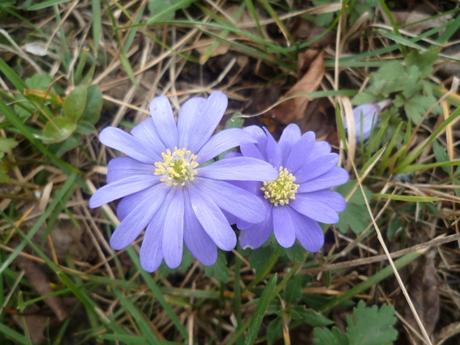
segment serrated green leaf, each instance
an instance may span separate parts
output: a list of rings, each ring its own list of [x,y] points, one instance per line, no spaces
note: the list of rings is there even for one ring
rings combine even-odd
[[[360,301],[358,305],[350,316],[347,317],[347,336],[349,345],[387,345],[392,344],[398,338],[398,333],[394,326],[396,322],[396,318],[394,314],[394,308],[389,305],[383,305],[380,309],[377,306],[367,307],[363,301]]]
[[[340,219],[337,228],[343,233],[347,233],[349,228],[356,234],[360,233],[367,227],[371,220],[363,197],[358,187],[356,188],[353,194],[347,203],[345,211],[340,214]],[[353,180],[338,188],[337,191],[346,196],[353,190],[357,182]],[[372,197],[372,193],[364,186],[363,187],[367,198],[369,199]]]
[[[65,98],[63,106],[63,111],[64,117],[72,120],[75,124],[81,116],[82,116],[86,106],[87,98],[87,94],[88,88],[85,86],[78,86]]]
[[[419,124],[423,119],[426,112],[428,111],[429,107],[435,104],[437,100],[433,96],[429,96],[420,94],[420,95],[415,96],[410,99],[405,101],[404,105],[404,109],[407,116],[414,124]]]
[[[314,345],[349,345],[348,341],[345,335],[336,327],[331,329],[325,328],[314,328]]]

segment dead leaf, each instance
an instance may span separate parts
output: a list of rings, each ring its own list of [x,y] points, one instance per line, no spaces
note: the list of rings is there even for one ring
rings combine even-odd
[[[50,318],[46,316],[32,314],[26,315],[19,315],[13,315],[14,321],[23,329],[25,333],[34,345],[38,345],[44,342],[45,338],[45,331],[50,322]]]
[[[25,276],[29,281],[34,288],[41,296],[45,296],[50,294],[52,290],[50,286],[50,282],[47,276],[43,270],[41,266],[34,262],[24,258],[19,257],[17,261],[20,268],[24,270]],[[68,316],[65,310],[62,302],[60,298],[55,296],[47,296],[44,301],[50,308],[54,313],[59,321],[63,321]]]
[[[435,256],[436,252],[432,251],[419,260],[418,260],[411,275],[409,276],[408,289],[411,293],[411,297],[415,307],[425,327],[427,332],[430,336],[432,335],[439,318],[440,305],[439,286],[439,277],[438,277],[435,265]],[[405,302],[403,314],[406,320],[417,330],[418,326],[408,305]],[[412,344],[419,344],[419,339],[413,339]]]
[[[307,95],[317,89],[320,84],[325,72],[323,52],[319,52],[308,50],[305,52],[300,54],[298,60],[300,65],[298,70],[303,71],[306,65],[308,68],[299,81],[290,88],[290,89],[281,99],[287,99],[272,109],[269,114],[284,124],[288,124],[292,122],[301,120],[304,116],[305,112],[310,101]]]

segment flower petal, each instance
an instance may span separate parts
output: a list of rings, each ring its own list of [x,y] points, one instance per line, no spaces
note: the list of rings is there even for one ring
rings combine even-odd
[[[214,265],[217,259],[217,247],[198,221],[194,213],[187,193],[183,193],[187,195],[185,202],[185,223],[184,240],[187,247],[195,258],[203,264],[203,265],[208,266]]]
[[[296,236],[302,246],[308,251],[313,253],[317,252],[321,249],[324,244],[324,234],[321,228],[318,223],[309,218],[302,215],[291,209],[291,215],[296,231]]]
[[[184,229],[184,197],[182,189],[176,189],[168,208],[164,222],[162,242],[162,249],[165,262],[169,268],[177,268],[180,264],[182,260],[184,236],[183,237]]]
[[[266,134],[266,144],[265,151],[267,159],[267,161],[273,165],[273,166],[278,167],[281,165],[282,159],[280,147],[271,134],[268,130],[264,128],[264,130]]]
[[[273,226],[275,237],[280,245],[285,248],[291,248],[295,242],[296,237],[296,233],[295,224],[291,213],[295,212],[286,206],[280,206],[278,207],[273,207]]]
[[[299,126],[295,124],[289,124],[283,131],[279,140],[279,144],[283,160],[281,164],[284,166],[293,146],[296,142],[300,140],[301,136],[301,132]]]
[[[303,134],[301,138],[293,145],[285,163],[286,167],[291,173],[295,173],[304,163],[310,155],[315,143],[315,134],[311,131]]]
[[[321,190],[338,186],[344,184],[348,181],[349,177],[348,173],[344,168],[334,167],[326,173],[322,175],[311,180],[300,183],[299,187],[298,192],[299,193],[311,192]]]
[[[186,147],[193,152],[198,152],[203,145],[209,140],[223,116],[227,107],[228,101],[227,96],[223,93],[219,91],[213,91],[207,99],[199,115],[194,117],[192,124],[190,122],[188,139],[186,143]]]
[[[158,96],[151,101],[149,105],[150,114],[153,120],[153,123],[155,130],[165,147],[172,149],[177,146],[178,140],[178,134],[176,124],[172,110],[171,106],[167,97],[163,96]]]
[[[248,133],[256,140],[257,144],[244,144],[240,145],[240,150],[243,156],[255,158],[263,160],[267,159],[265,153],[266,145],[266,135],[264,131],[258,126],[249,126],[242,129]]]
[[[246,132],[241,129],[237,128],[230,128],[219,132],[215,135],[211,137],[209,141],[201,148],[197,155],[199,163],[205,162],[215,157],[225,151],[233,148],[245,143],[251,143],[256,142],[254,138]]]
[[[224,215],[217,205],[210,199],[200,193],[200,191],[195,188],[189,188],[189,194],[192,208],[195,215],[205,231],[217,246],[223,250],[228,251],[234,249],[236,242],[236,236]]]
[[[301,183],[305,181],[311,180],[325,173],[330,170],[336,166],[339,159],[339,155],[335,153],[329,153],[329,154],[317,158],[313,160],[308,159],[306,163],[295,173],[296,183]]]
[[[206,102],[206,98],[198,97],[192,97],[183,104],[182,105],[179,111],[178,121],[179,147],[188,147],[189,138],[192,138],[195,134],[193,133],[194,129],[193,127],[196,121],[201,121],[200,114],[204,108]]]
[[[220,208],[242,220],[251,223],[258,223],[263,221],[265,213],[265,204],[255,195],[247,191],[227,182],[209,179],[197,178],[196,187],[215,202]]]
[[[111,247],[116,250],[123,249],[136,239],[142,231],[152,219],[155,214],[162,204],[168,190],[165,185],[159,184],[151,189],[152,194],[156,195],[156,198],[147,197],[143,198],[139,204],[127,215],[117,227],[111,237],[110,242]]]
[[[166,212],[168,208],[170,199],[168,194],[165,199],[163,204],[157,212],[149,224],[145,232],[140,251],[140,262],[143,269],[148,272],[155,272],[161,264],[163,257],[162,246],[163,228]]]
[[[155,129],[153,118],[150,117],[144,120],[132,129],[131,134],[139,140],[151,153],[156,155],[156,160],[161,160],[161,153],[166,150],[166,148]]]
[[[107,127],[99,134],[99,138],[100,142],[107,146],[117,150],[127,155],[132,158],[145,163],[152,163],[157,160],[156,155],[149,152],[147,148],[136,138],[120,129],[113,127]]]
[[[331,152],[331,148],[330,144],[324,141],[316,141],[314,145],[312,150],[308,158],[310,161],[314,160],[319,157],[329,154]]]
[[[295,200],[291,201],[289,205],[290,206],[300,213],[312,219],[323,223],[330,224],[334,224],[338,222],[338,215],[336,211],[331,207],[327,204],[310,196],[307,194],[297,194]]]
[[[344,198],[340,193],[328,190],[323,190],[319,191],[308,193],[297,194],[297,196],[306,197],[313,199],[318,202],[325,203],[323,204],[327,205],[335,211],[340,212],[344,211],[346,207],[346,202]]]
[[[135,175],[153,175],[154,169],[153,165],[141,163],[138,161],[128,157],[116,157],[118,158],[111,159],[108,164],[107,183],[111,183],[122,179],[128,177]]]
[[[267,209],[265,220],[262,222],[243,229],[241,229],[239,237],[240,244],[243,249],[247,249],[248,248],[252,249],[256,249],[263,245],[269,238],[273,231],[273,222],[272,211],[271,209]]]
[[[147,197],[151,197],[151,189],[152,187],[146,189],[139,192],[134,193],[122,198],[118,203],[116,211],[117,217],[121,220],[123,220],[146,196],[144,195],[147,195]]]
[[[159,177],[152,175],[147,175],[143,176],[132,176],[124,178],[108,184],[98,189],[92,196],[89,201],[89,208],[95,208],[112,201],[140,191],[145,189],[159,182]]]
[[[255,181],[262,181],[273,180],[277,178],[278,174],[277,170],[270,164],[264,161],[258,159],[247,157],[233,157],[218,161],[207,166],[198,169],[198,176],[221,180],[232,180]]]

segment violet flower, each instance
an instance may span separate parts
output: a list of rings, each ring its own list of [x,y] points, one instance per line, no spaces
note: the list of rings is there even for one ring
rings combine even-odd
[[[240,229],[240,243],[243,248],[257,248],[267,241],[272,233],[281,246],[287,248],[292,247],[297,239],[308,252],[318,252],[324,244],[324,234],[318,222],[329,224],[338,222],[338,213],[344,210],[346,205],[344,198],[338,193],[330,189],[348,181],[348,173],[343,169],[337,166],[339,156],[335,153],[331,153],[331,147],[327,142],[315,140],[314,132],[308,132],[302,135],[298,126],[290,123],[284,130],[279,141],[277,143],[268,131],[255,126],[247,127],[246,132],[251,133],[258,143],[242,144],[241,151],[243,156],[261,159],[265,160],[278,170],[278,177],[274,179],[268,179],[263,182],[246,182],[238,184],[259,197],[266,205],[266,211],[265,220],[258,224],[249,224],[243,220],[236,220],[237,225]]]
[[[182,106],[176,123],[169,101],[165,96],[155,97],[150,104],[151,117],[137,125],[129,134],[117,128],[107,127],[99,134],[99,140],[105,145],[122,152],[128,157],[113,158],[108,165],[107,185],[97,190],[89,201],[90,207],[97,207],[117,199],[122,199],[117,206],[117,214],[121,221],[111,237],[110,244],[116,250],[123,249],[131,243],[146,229],[140,251],[140,262],[145,271],[155,271],[163,260],[171,268],[179,267],[182,259],[184,243],[195,258],[205,265],[213,265],[217,257],[217,247],[228,252],[236,246],[236,236],[223,213],[235,215],[247,222],[252,223],[262,222],[264,216],[263,203],[252,194],[225,181],[243,180],[256,181],[274,179],[278,173],[269,163],[250,157],[236,157],[213,162],[213,158],[225,151],[241,144],[255,142],[251,135],[241,129],[226,129],[212,136],[227,107],[227,97],[221,92],[212,92],[208,98],[194,97],[185,102]]]
[[[357,141],[360,142],[366,140],[370,135],[372,131],[378,123],[379,119],[379,113],[392,102],[388,100],[385,100],[377,103],[369,103],[363,104],[353,108],[353,112],[355,125],[356,135]],[[346,129],[346,123],[345,126]]]

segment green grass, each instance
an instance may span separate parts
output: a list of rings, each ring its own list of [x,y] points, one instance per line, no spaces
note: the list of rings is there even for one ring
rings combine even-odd
[[[376,219],[390,253],[434,242],[429,250],[412,250],[393,262],[416,306],[421,295],[412,290],[414,284],[413,265],[420,272],[434,270],[446,291],[458,291],[458,216],[460,184],[458,121],[460,117],[458,89],[448,93],[454,83],[444,68],[448,62],[460,70],[455,44],[460,34],[459,5],[431,3],[434,12],[412,22],[400,22],[399,12],[418,10],[388,1],[373,2],[344,1],[342,10],[332,2],[312,1],[302,6],[293,1],[247,0],[240,3],[181,0],[151,0],[142,2],[45,0],[0,3],[0,14],[5,32],[0,41],[0,344],[295,344],[312,343],[314,328],[340,326],[360,299],[371,305],[392,304],[413,330],[398,322],[399,337],[395,344],[406,344],[408,337],[421,338],[423,333],[412,319],[409,309],[378,239],[370,216]],[[142,271],[138,257],[139,243],[117,253],[108,247],[108,238],[117,224],[114,205],[91,211],[86,204],[94,186],[104,185],[107,162],[117,154],[99,144],[96,133],[113,122],[127,130],[143,118],[151,96],[165,93],[177,106],[190,96],[220,89],[230,96],[229,118],[266,126],[277,136],[283,128],[281,122],[270,117],[269,110],[309,68],[308,62],[299,71],[298,56],[316,49],[324,51],[325,74],[318,89],[297,94],[309,98],[306,117],[297,120],[303,131],[314,129],[322,139],[327,138],[341,156],[341,166],[356,167],[345,195],[349,200],[346,225],[324,226],[328,238],[323,252],[309,255],[297,246],[286,251],[272,241],[258,251],[236,249],[237,253],[224,253],[215,269],[206,269],[187,254],[181,267],[172,271],[163,266],[153,274]],[[380,123],[366,142],[353,144],[347,136],[340,104],[344,97],[354,101],[367,92],[380,100],[387,97],[395,102],[380,114]],[[455,296],[442,291],[423,296],[441,314],[430,336],[437,341],[442,332],[458,320]],[[385,90],[395,76],[387,75],[381,88],[372,77],[391,60],[407,66],[407,77],[417,81],[402,89]],[[395,100],[426,96],[427,92],[435,98],[432,106],[421,110],[420,122]],[[436,50],[440,51],[430,66],[423,65],[426,58],[410,59],[410,54]],[[26,50],[26,45],[36,41],[48,47],[48,53],[42,57]],[[50,305],[53,299],[68,317],[60,321]],[[21,320],[31,321],[34,316],[44,317],[39,325],[24,327]],[[368,17],[352,36],[346,35],[366,12]],[[335,52],[338,24],[342,24],[338,57]],[[334,88],[335,71],[341,72],[338,89]],[[49,77],[38,74],[30,59]],[[448,242],[429,241],[451,235]],[[455,345],[454,336],[443,344]],[[416,85],[431,85],[429,92]],[[420,281],[426,294],[431,288]],[[371,215],[363,198],[369,200]],[[363,195],[357,180],[363,184]]]

